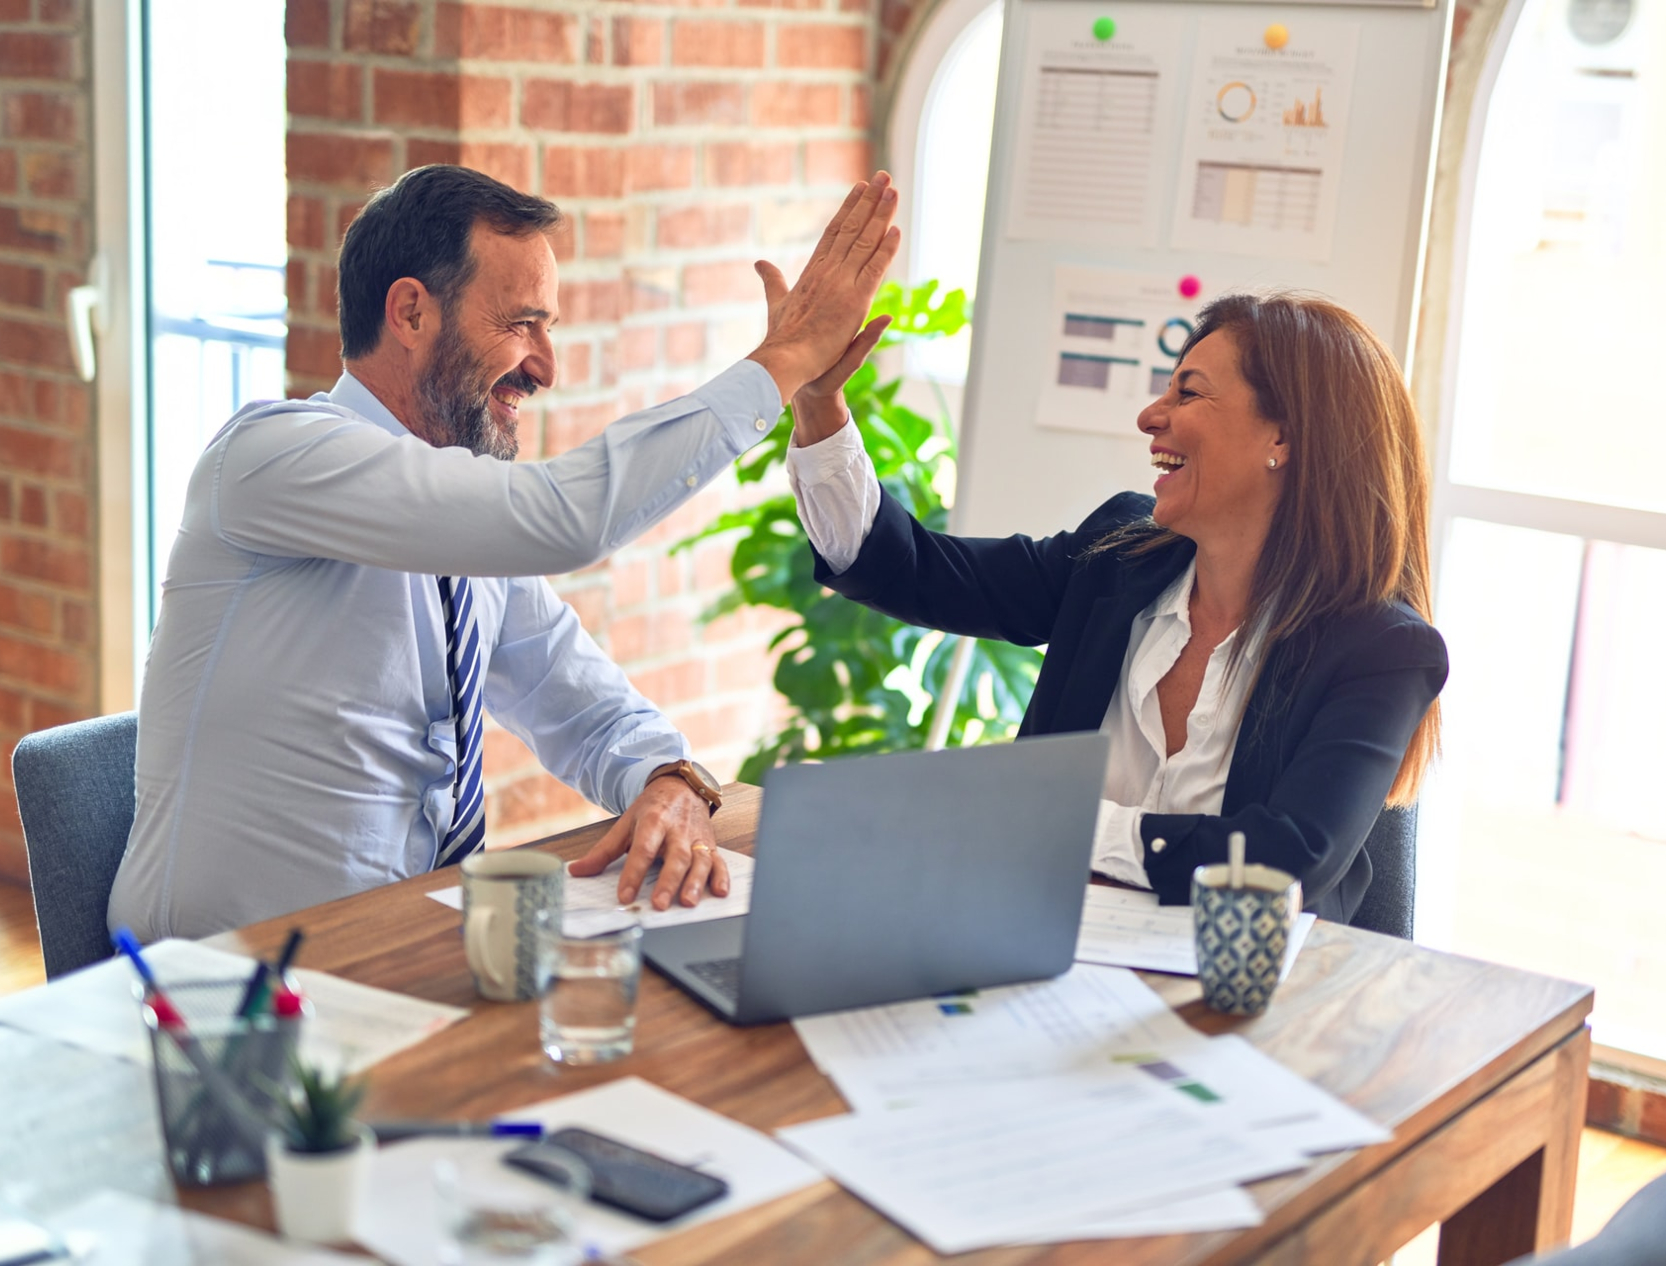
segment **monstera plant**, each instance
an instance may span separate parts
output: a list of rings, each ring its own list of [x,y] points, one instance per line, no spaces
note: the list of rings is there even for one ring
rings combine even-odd
[[[743,781],[758,782],[764,770],[781,763],[923,747],[958,639],[901,623],[831,593],[814,580],[812,554],[791,494],[767,497],[746,509],[728,513],[674,548],[686,549],[705,539],[738,533],[731,566],[735,586],[702,617],[708,620],[753,604],[789,611],[793,619],[770,644],[780,651],[773,684],[791,708],[785,726],[751,754],[739,773]],[[902,378],[881,379],[872,360],[860,368],[845,389],[846,400],[882,485],[930,529],[946,530],[954,475],[955,444],[944,410],[929,418],[898,401]],[[1036,681],[1041,655],[1034,649],[981,641],[974,644],[945,738],[949,746],[1008,738],[1015,732]],[[887,284],[877,296],[871,315],[893,317],[877,351],[911,341],[953,335],[969,322],[968,303],[961,289],[939,295],[936,281],[909,287]],[[785,459],[791,435],[791,406],[783,412],[787,422],[736,464],[741,484],[758,484]]]

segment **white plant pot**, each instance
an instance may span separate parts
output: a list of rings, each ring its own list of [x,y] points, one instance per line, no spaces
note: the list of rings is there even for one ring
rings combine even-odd
[[[287,1237],[321,1245],[341,1245],[351,1243],[361,1199],[376,1147],[375,1136],[367,1127],[357,1126],[358,1142],[352,1147],[333,1153],[309,1153],[292,1151],[281,1134],[268,1135],[266,1149],[267,1169],[278,1230]]]

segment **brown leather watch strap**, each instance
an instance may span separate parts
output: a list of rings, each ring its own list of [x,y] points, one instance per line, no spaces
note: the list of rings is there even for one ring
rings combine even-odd
[[[714,814],[721,807],[722,799],[720,789],[714,780],[692,761],[684,759],[662,765],[651,772],[646,782],[651,782],[663,776],[675,776],[680,778],[707,804],[709,813]]]

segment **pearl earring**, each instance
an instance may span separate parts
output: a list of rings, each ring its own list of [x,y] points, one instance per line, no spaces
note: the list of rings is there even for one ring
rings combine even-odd
[[[1268,457],[1267,464],[1268,469],[1277,469],[1278,461],[1276,457]]]

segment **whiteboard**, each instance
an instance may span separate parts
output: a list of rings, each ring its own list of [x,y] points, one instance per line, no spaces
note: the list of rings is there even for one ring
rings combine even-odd
[[[1066,328],[1062,304],[1098,278],[1140,288],[1124,305],[1141,319],[1147,345],[1164,329],[1164,304],[1185,315],[1211,295],[1242,289],[1293,288],[1325,294],[1358,314],[1407,365],[1412,341],[1453,0],[1349,5],[1176,0],[1123,4],[1068,0],[1007,0],[953,529],[966,535],[1045,534],[1074,527],[1098,504],[1122,490],[1149,491],[1155,474],[1129,405],[1089,410],[1077,403],[1096,373],[1148,403],[1163,366],[1127,359],[1090,353],[1134,332],[1090,306]],[[1051,60],[1064,32],[1080,33],[1107,16],[1116,22],[1116,36],[1081,52],[1088,62],[1124,39],[1116,84],[1142,85],[1138,106],[1151,128],[1148,144],[1111,162],[1085,141],[1079,176],[1035,194],[1062,173],[1044,168],[1047,136],[1037,131],[1039,84],[1083,83]],[[1207,146],[1250,135],[1232,125],[1252,108],[1290,128],[1342,107],[1346,125],[1304,133],[1331,147],[1314,168],[1300,229],[1254,236],[1248,202],[1227,195]],[[1280,28],[1291,52],[1322,44],[1335,65],[1328,96],[1297,83],[1283,98],[1259,81],[1217,72],[1246,30],[1273,46]],[[1103,232],[1044,218],[1079,196],[1101,209]],[[1120,187],[1096,191],[1091,175],[1119,171]],[[1202,287],[1196,299],[1182,295],[1182,283]],[[1165,335],[1170,346],[1184,330],[1176,325]]]

